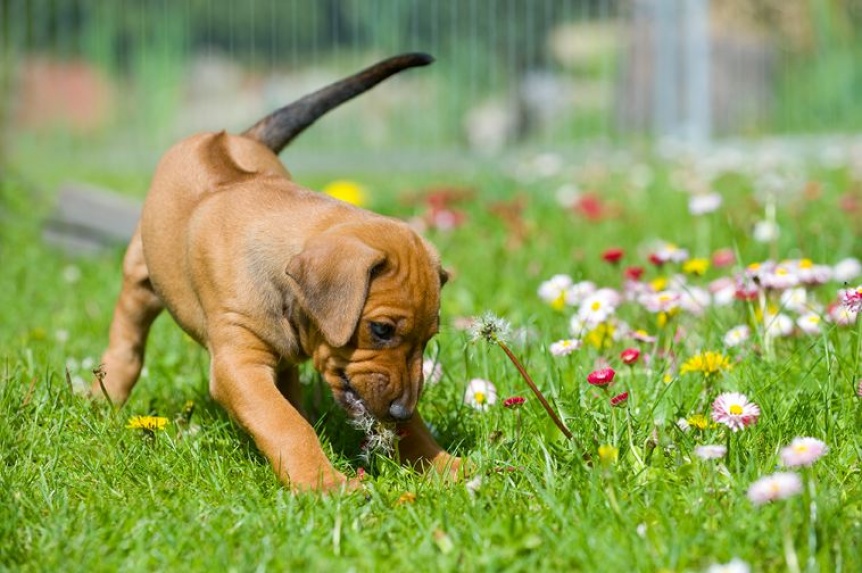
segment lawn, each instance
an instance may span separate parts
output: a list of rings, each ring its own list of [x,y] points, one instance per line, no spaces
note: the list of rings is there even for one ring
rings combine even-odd
[[[421,409],[443,445],[472,461],[473,473],[456,485],[400,468],[378,453],[362,451],[363,435],[350,428],[311,368],[303,370],[307,405],[316,415],[320,438],[337,467],[349,475],[366,472],[364,491],[340,495],[292,494],[282,487],[251,441],[207,395],[207,356],[164,315],[150,336],[146,372],[128,404],[118,411],[80,396],[105,344],[119,277],[122,248],[94,258],[73,258],[42,244],[39,227],[52,200],[49,183],[62,175],[10,171],[0,183],[0,287],[7,301],[0,309],[0,453],[0,568],[23,571],[281,570],[706,571],[717,564],[748,564],[753,571],[862,571],[862,376],[860,328],[852,302],[861,279],[862,165],[840,141],[808,157],[774,149],[725,149],[699,155],[596,153],[570,161],[553,155],[526,156],[469,173],[355,177],[365,188],[369,208],[414,221],[438,247],[453,278],[443,293],[441,332],[429,346],[427,359],[438,371],[428,379]],[[488,312],[509,324],[504,338],[574,436],[570,441],[557,429],[501,348],[471,335],[469,324]],[[165,428],[149,431],[126,427],[137,414],[167,417]],[[143,196],[146,177],[129,175],[125,192]],[[587,381],[609,367],[615,374],[609,387]],[[117,176],[94,171],[93,182],[115,184]],[[512,396],[526,399],[519,408],[503,405]],[[321,189],[329,177],[315,176],[309,183]]]

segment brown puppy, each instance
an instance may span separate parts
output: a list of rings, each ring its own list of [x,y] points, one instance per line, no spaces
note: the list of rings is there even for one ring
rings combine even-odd
[[[404,68],[431,63],[430,56],[409,54],[389,59],[282,108],[237,137],[223,132],[194,135],[171,148],[159,163],[138,226],[123,261],[123,284],[111,326],[109,345],[103,356],[105,392],[116,405],[125,402],[141,372],[148,329],[157,315],[166,307],[178,324],[207,350],[211,356],[210,393],[252,436],[284,483],[295,489],[330,489],[348,482],[328,461],[311,426],[300,413],[297,365],[309,358],[331,387],[334,396],[351,414],[368,413],[381,420],[397,422],[406,432],[398,447],[403,463],[455,473],[461,461],[448,455],[433,439],[415,408],[423,387],[423,349],[439,327],[440,289],[446,278],[435,250],[403,222],[380,216],[308,190],[294,183],[276,155],[288,142],[325,112]],[[91,389],[94,396],[103,394],[98,380]]]

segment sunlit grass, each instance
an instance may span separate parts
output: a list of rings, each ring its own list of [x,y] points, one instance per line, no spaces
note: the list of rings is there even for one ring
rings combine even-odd
[[[683,263],[649,263],[661,242],[671,242],[694,258],[707,258],[726,248],[737,262],[686,275],[689,291],[768,259],[805,259],[828,266],[858,256],[859,213],[841,207],[854,179],[848,167],[806,170],[820,191],[801,192],[788,182],[775,206],[780,235],[773,242],[757,243],[751,229],[765,217],[768,199],[759,194],[761,174],[747,167],[724,172],[710,183],[724,198],[717,211],[696,217],[688,213],[689,174],[704,167],[634,158],[624,162],[601,161],[544,169],[506,165],[477,177],[369,177],[361,182],[372,208],[423,224],[453,276],[443,295],[443,327],[427,353],[442,366],[442,380],[426,388],[422,412],[446,447],[471,459],[476,471],[465,484],[449,485],[417,475],[379,457],[363,461],[359,433],[349,428],[310,368],[303,369],[308,408],[318,414],[318,432],[335,465],[347,474],[368,471],[365,493],[340,496],[293,495],[283,489],[252,442],[207,395],[207,357],[166,315],[158,320],[151,335],[146,372],[127,406],[118,412],[80,398],[75,389],[89,380],[103,347],[118,285],[121,250],[94,259],[74,259],[41,244],[38,225],[47,207],[32,208],[30,180],[6,179],[0,194],[0,288],[7,295],[0,311],[0,440],[3,457],[0,486],[0,565],[17,570],[337,569],[669,571],[698,571],[739,557],[756,571],[859,570],[862,524],[862,400],[857,396],[862,338],[859,324],[840,326],[825,317],[842,284],[833,280],[807,290],[823,319],[817,334],[771,334],[762,319],[764,311],[798,316],[776,294],[706,308],[700,316],[685,309],[653,311],[629,299],[619,303],[612,318],[643,332],[644,338],[622,337],[620,322],[608,321],[599,334],[571,330],[579,306],[546,304],[537,291],[555,273],[623,292],[626,266],[643,266],[642,283],[667,288]],[[830,451],[800,473],[805,490],[784,500],[755,506],[747,495],[754,481],[783,469],[781,449],[802,435],[824,441]],[[512,325],[507,343],[575,437],[567,440],[526,387],[518,371],[499,349],[471,342],[465,319],[492,312]],[[712,420],[712,402],[723,392],[741,392],[761,409],[757,421],[736,432]],[[493,382],[500,399],[482,411],[464,403],[465,389],[474,377]],[[617,372],[610,390],[590,384],[588,374],[608,366]],[[751,335],[738,346],[727,346],[724,336],[741,323],[749,326]],[[562,357],[549,352],[555,340],[580,339],[579,348]],[[130,428],[134,415],[165,418],[152,429]],[[581,201],[563,207],[561,187],[575,184]],[[698,447],[713,445],[728,448],[718,459],[702,459]],[[527,398],[517,411],[502,405],[512,395]],[[625,253],[617,264],[602,257],[610,247]],[[629,364],[620,355],[632,347],[641,351]],[[623,391],[630,397],[616,408],[609,399]],[[442,221],[459,222],[452,229],[433,228]]]

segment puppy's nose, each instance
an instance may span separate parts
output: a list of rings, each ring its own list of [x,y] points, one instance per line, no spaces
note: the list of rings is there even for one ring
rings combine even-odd
[[[392,418],[397,421],[402,422],[409,420],[412,416],[413,412],[402,404],[397,401],[393,401],[389,408],[389,413]]]

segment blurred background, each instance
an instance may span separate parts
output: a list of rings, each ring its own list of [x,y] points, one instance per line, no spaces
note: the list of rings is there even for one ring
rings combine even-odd
[[[324,118],[285,153],[288,164],[300,163],[305,170],[324,169],[336,159],[349,169],[457,168],[477,159],[527,150],[566,152],[599,146],[645,145],[669,139],[695,146],[730,138],[796,137],[853,132],[862,127],[862,0],[244,0],[0,0],[2,167],[22,173],[43,173],[49,156],[56,173],[84,178],[91,172],[148,173],[166,147],[181,136],[201,130],[241,130],[275,108],[387,56],[404,51],[427,51],[438,59],[430,68],[411,70]]]

